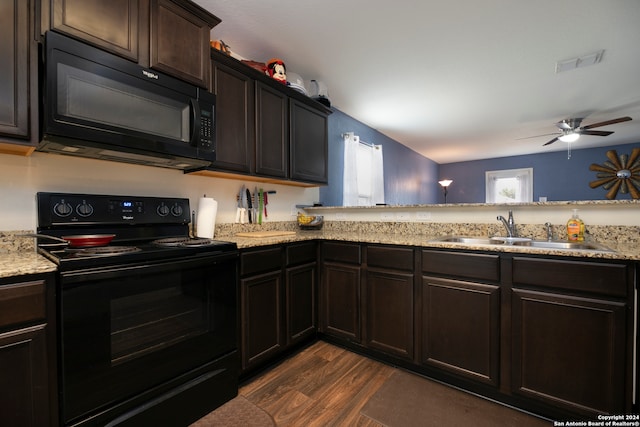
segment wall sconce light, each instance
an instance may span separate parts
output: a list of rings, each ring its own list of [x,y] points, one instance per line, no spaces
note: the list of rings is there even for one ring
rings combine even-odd
[[[444,202],[446,205],[446,199],[448,191],[448,186],[454,181],[449,179],[444,179],[437,182],[442,186],[444,193]]]

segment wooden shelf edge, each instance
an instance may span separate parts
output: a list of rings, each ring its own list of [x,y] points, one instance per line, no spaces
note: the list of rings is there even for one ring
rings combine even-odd
[[[257,176],[245,175],[237,173],[226,172],[207,170],[188,173],[189,175],[193,175],[216,178],[229,179],[241,180],[253,182],[257,182],[275,184],[307,188],[318,187],[325,185],[320,183],[310,183],[294,181],[284,179],[280,179]]]

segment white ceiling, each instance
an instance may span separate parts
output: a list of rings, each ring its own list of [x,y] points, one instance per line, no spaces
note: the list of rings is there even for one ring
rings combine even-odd
[[[546,147],[541,146],[554,136],[524,139],[520,138],[556,132],[555,122],[566,118],[585,117],[582,126],[627,115],[634,120],[596,129],[616,132],[608,137],[582,136],[572,149],[640,142],[640,0],[634,0],[337,0],[279,0],[193,0],[223,21],[212,30],[212,39],[222,39],[235,55],[263,63],[276,56],[285,62],[287,71],[297,73],[306,80],[315,79],[326,83],[332,106],[435,161],[442,163],[564,150],[568,144],[559,141]],[[555,63],[602,50],[604,54],[599,64],[556,74]]]

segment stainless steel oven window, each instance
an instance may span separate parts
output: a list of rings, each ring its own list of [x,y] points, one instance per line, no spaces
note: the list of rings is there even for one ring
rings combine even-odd
[[[58,63],[58,99],[57,111],[67,117],[145,133],[188,142],[190,137],[190,105],[168,98],[62,63]]]

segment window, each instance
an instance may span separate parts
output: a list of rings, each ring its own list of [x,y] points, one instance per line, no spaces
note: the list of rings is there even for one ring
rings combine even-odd
[[[529,202],[533,202],[533,168],[525,168],[523,169],[500,170],[494,171],[486,171],[486,203],[506,203]]]
[[[384,202],[383,161],[382,146],[370,144],[360,141],[359,137],[351,132],[343,135],[345,144],[344,159],[343,192],[343,206],[369,206]]]

